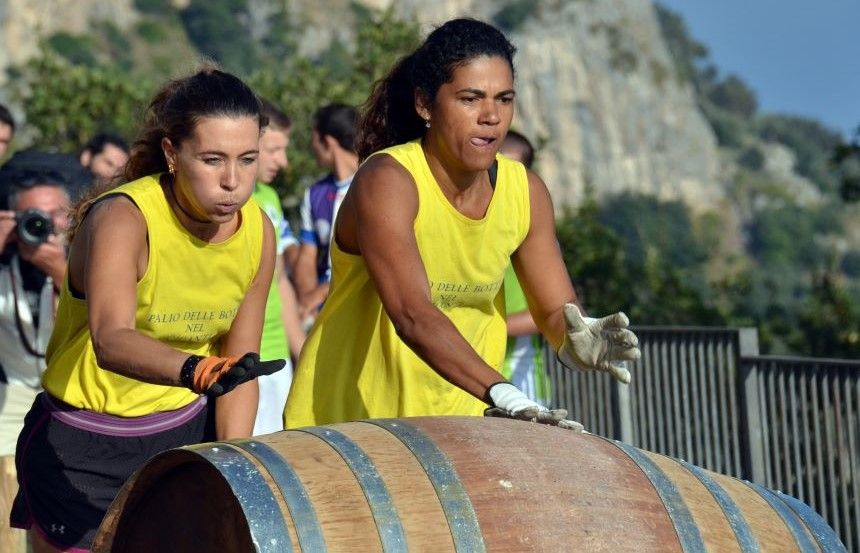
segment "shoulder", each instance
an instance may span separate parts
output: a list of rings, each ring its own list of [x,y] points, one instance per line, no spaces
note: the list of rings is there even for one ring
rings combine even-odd
[[[122,224],[138,222],[145,223],[144,216],[137,204],[130,196],[123,192],[111,192],[95,200],[86,213],[86,220],[111,223],[112,224]]]
[[[88,208],[81,222],[79,231],[75,234],[91,238],[97,235],[106,235],[110,236],[145,240],[147,232],[147,225],[145,217],[135,202],[128,196],[122,193],[114,193],[99,198]]]
[[[402,164],[389,154],[381,153],[375,155],[364,162],[359,168],[352,181],[351,189],[359,187],[377,189],[381,188],[402,187],[403,184],[414,183],[412,175]]]
[[[542,178],[530,169],[525,169],[525,172],[528,184],[530,197],[534,198],[536,194],[549,197],[548,188]]]
[[[355,202],[359,210],[366,213],[372,212],[382,214],[385,219],[404,217],[413,219],[418,209],[418,192],[416,184],[408,170],[387,154],[376,154],[363,163],[356,174],[346,194],[345,203]]]

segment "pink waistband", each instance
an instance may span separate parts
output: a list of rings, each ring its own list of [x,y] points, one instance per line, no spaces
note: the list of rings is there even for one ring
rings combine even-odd
[[[42,403],[55,419],[75,428],[101,434],[122,437],[133,437],[146,436],[175,428],[188,422],[202,412],[207,403],[207,396],[201,396],[184,407],[170,411],[164,411],[137,417],[124,417],[101,413],[79,408],[69,405],[45,393],[40,394]]]

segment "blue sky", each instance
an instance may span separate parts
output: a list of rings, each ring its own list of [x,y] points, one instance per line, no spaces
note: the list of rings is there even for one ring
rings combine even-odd
[[[664,5],[683,17],[692,36],[708,47],[711,59],[723,74],[736,73],[757,93],[760,110],[806,116],[818,120],[848,137],[860,123],[860,0],[659,0]]]

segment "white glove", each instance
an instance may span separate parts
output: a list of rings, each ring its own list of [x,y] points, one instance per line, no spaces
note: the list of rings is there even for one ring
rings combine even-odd
[[[580,432],[584,429],[583,425],[575,421],[566,419],[568,410],[562,409],[548,409],[531,400],[511,383],[501,382],[491,386],[488,392],[493,406],[484,411],[486,416],[510,418],[546,424]]]
[[[641,358],[637,336],[628,329],[629,320],[625,314],[620,312],[598,319],[583,317],[576,304],[568,303],[563,307],[566,330],[563,342],[557,353],[558,360],[568,368],[584,370],[598,370],[607,372],[623,383],[629,384],[631,377],[625,362]]]

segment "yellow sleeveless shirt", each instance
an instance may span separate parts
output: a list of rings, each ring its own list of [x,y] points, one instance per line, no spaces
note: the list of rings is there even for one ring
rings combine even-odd
[[[184,228],[171,209],[156,175],[142,178],[109,191],[106,195],[122,194],[128,196],[141,211],[146,221],[149,250],[147,269],[137,285],[136,330],[176,349],[204,356],[218,353],[219,340],[227,333],[251,283],[258,270],[262,253],[263,223],[260,208],[251,199],[241,208],[239,229],[225,241],[213,244],[197,239]],[[187,388],[149,384],[98,367],[89,331],[87,302],[71,294],[67,275],[60,294],[56,324],[47,349],[47,368],[42,380],[43,387],[53,396],[75,407],[118,416],[133,417],[181,408],[199,397]]]
[[[443,379],[398,337],[375,288],[362,257],[343,252],[332,239],[332,280],[330,293],[303,350],[285,410],[285,423],[288,428],[370,418],[433,415],[482,415],[486,404]],[[524,165],[499,155],[496,186],[484,219],[473,220],[458,212],[446,198],[431,173],[419,140],[377,152],[390,155],[410,173],[417,189],[419,205],[414,227],[418,248],[426,270],[434,305],[441,310],[487,363],[499,370],[503,363],[507,338],[503,295],[499,293],[511,255],[524,240],[530,225],[529,189]]]

